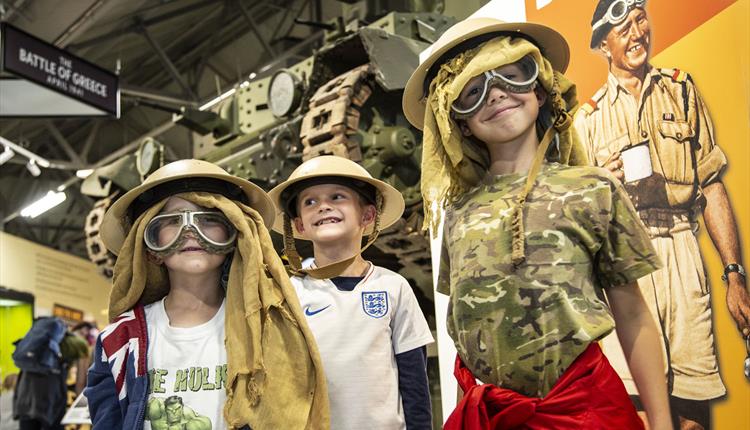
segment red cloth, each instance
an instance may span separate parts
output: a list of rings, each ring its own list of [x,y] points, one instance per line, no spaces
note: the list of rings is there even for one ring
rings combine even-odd
[[[630,400],[622,382],[596,343],[592,343],[568,368],[545,398],[528,397],[514,391],[489,384],[477,385],[474,376],[457,355],[454,374],[465,394],[445,424],[444,430],[479,430],[512,429],[535,430],[559,429],[563,430],[598,429],[644,429],[643,424]]]

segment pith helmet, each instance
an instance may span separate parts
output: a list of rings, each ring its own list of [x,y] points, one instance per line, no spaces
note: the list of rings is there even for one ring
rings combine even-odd
[[[569,61],[570,53],[568,45],[564,38],[556,31],[546,26],[534,23],[518,22],[506,22],[491,18],[471,18],[459,22],[448,29],[440,38],[421,54],[419,58],[424,58],[411,76],[406,85],[402,101],[402,107],[406,117],[410,123],[419,129],[423,129],[425,109],[425,80],[434,64],[437,67],[445,61],[460,53],[450,51],[469,41],[476,38],[478,43],[494,38],[494,33],[518,33],[529,37],[540,49],[542,55],[548,59],[554,69],[563,73],[566,69]]]
[[[105,213],[100,232],[102,240],[107,248],[117,255],[128,233],[130,212],[150,191],[152,195],[147,201],[149,206],[170,195],[193,191],[205,191],[221,193],[237,200],[244,200],[247,205],[258,211],[267,227],[273,224],[275,212],[271,199],[260,187],[244,179],[231,175],[219,166],[202,160],[186,159],[170,163],[153,172],[143,183],[120,197]]]
[[[383,199],[383,205],[379,212],[379,228],[383,229],[391,225],[400,218],[405,208],[405,204],[401,193],[388,184],[372,177],[369,172],[357,163],[345,158],[337,156],[319,156],[306,161],[294,170],[288,179],[271,190],[269,194],[278,211],[272,230],[284,234],[283,215],[289,201],[282,201],[282,197],[286,199],[296,199],[297,193],[290,196],[282,195],[288,189],[299,183],[325,177],[350,179],[372,185],[381,195]],[[375,224],[370,224],[365,231],[366,236],[371,234]],[[305,239],[299,233],[293,225],[295,238]]]

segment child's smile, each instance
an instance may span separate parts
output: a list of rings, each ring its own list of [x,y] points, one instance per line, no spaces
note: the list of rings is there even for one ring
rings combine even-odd
[[[345,186],[334,184],[323,184],[309,187],[302,191],[298,196],[299,217],[294,220],[298,231],[314,242],[333,242],[339,240],[353,238],[357,236],[361,237],[365,227],[363,220],[363,208],[357,192]]]

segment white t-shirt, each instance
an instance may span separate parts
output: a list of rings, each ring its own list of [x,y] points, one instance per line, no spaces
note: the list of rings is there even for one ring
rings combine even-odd
[[[363,279],[352,291],[339,291],[330,279],[319,280],[308,276],[291,278],[302,307],[319,348],[328,384],[331,419],[331,429],[405,429],[405,424],[402,403],[398,387],[398,374],[395,356],[433,342],[431,333],[410,286],[402,276],[389,270],[372,265]]]
[[[206,430],[227,429],[222,412],[226,396],[225,390],[227,357],[224,342],[225,303],[223,303],[212,319],[200,325],[187,328],[171,327],[164,306],[164,299],[145,307],[149,341],[147,361],[150,381],[149,386],[148,405],[145,416],[144,429],[167,430],[170,424],[188,424],[187,428]]]

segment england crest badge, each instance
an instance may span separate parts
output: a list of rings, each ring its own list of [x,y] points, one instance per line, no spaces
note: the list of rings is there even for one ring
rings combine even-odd
[[[365,314],[375,318],[380,318],[388,313],[388,298],[386,292],[362,292],[362,303]]]

